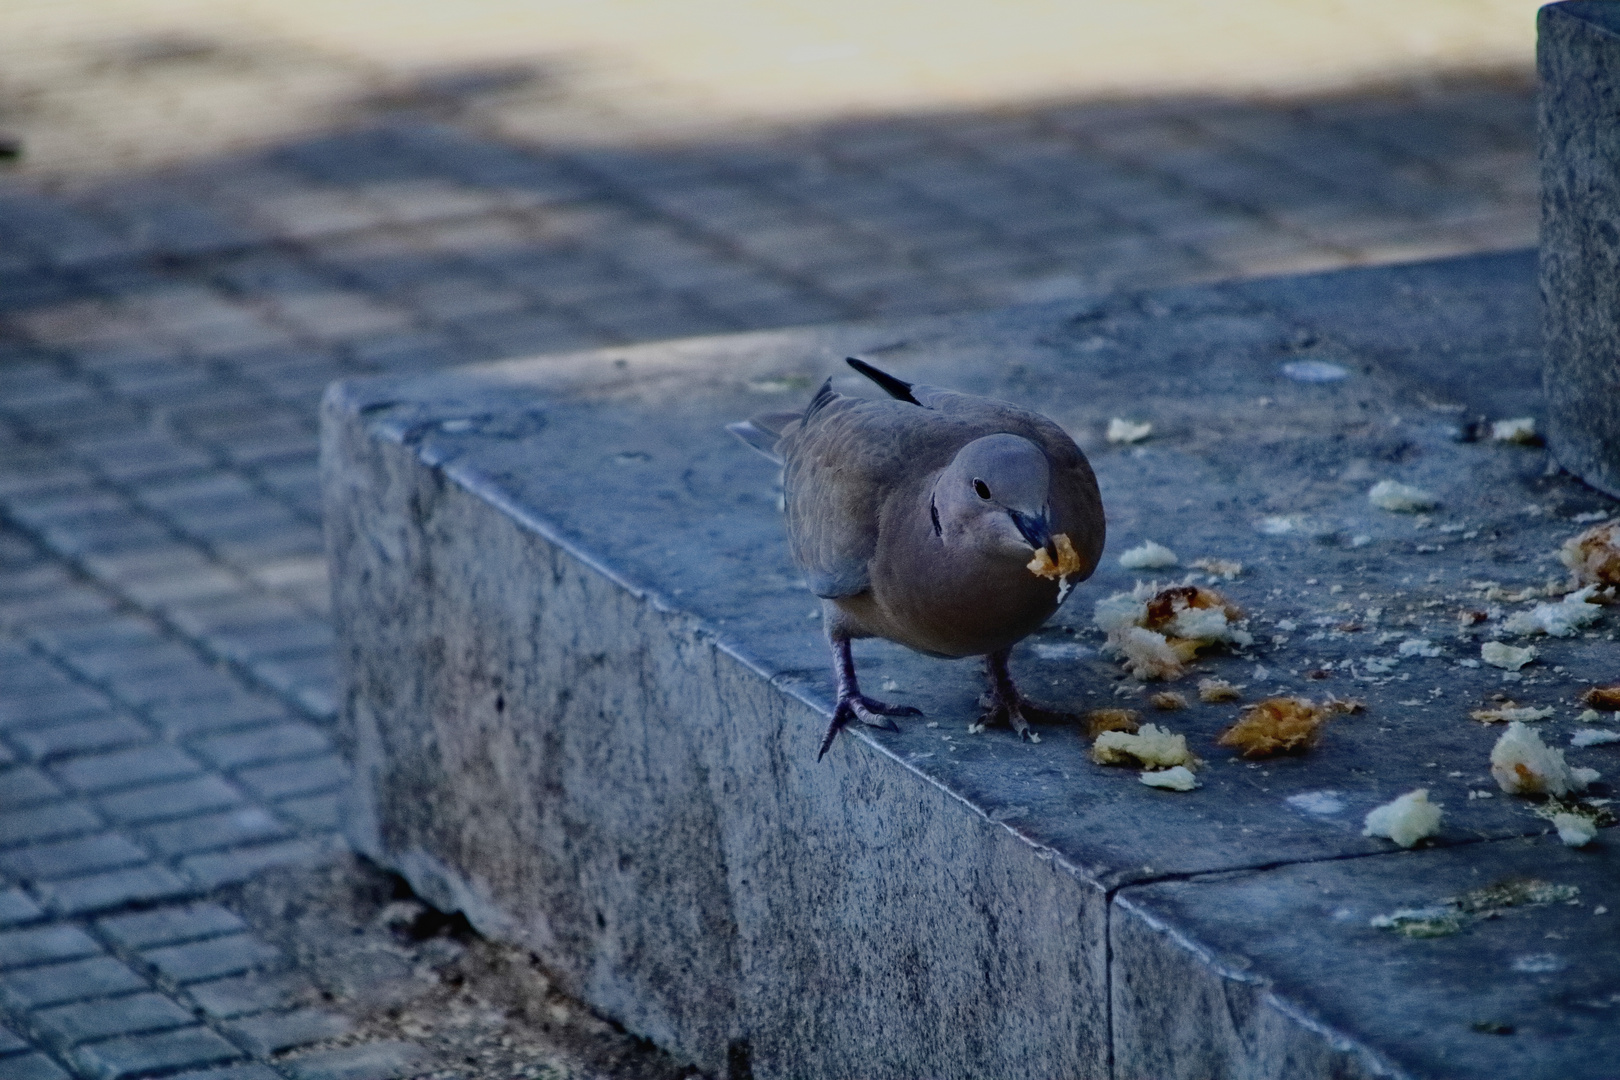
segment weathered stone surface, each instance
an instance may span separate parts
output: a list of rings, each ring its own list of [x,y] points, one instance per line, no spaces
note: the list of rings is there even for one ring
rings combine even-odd
[[[1620,292],[1620,124],[1620,13],[1611,4],[1582,1],[1549,4],[1538,13],[1539,143],[1542,200],[1541,285],[1546,337],[1545,383],[1548,403],[1548,438],[1561,463],[1609,494],[1620,495],[1620,314],[1614,299]]]
[[[1158,931],[1146,885],[1185,878],[1214,897],[1222,875],[1386,852],[1390,844],[1359,835],[1365,810],[1420,785],[1449,808],[1440,842],[1480,856],[1547,828],[1516,800],[1474,800],[1495,734],[1466,715],[1505,683],[1499,670],[1457,666],[1480,652],[1456,611],[1482,603],[1468,581],[1541,584],[1572,516],[1614,505],[1567,476],[1547,475],[1543,451],[1465,439],[1472,417],[1539,415],[1532,257],[1518,253],[1441,264],[1201,289],[950,319],[709,339],[468,369],[448,377],[347,383],[326,399],[324,471],[345,689],[343,736],[358,777],[347,826],[352,840],[442,906],[462,908],[480,929],[530,945],[571,980],[570,989],[636,1031],[727,1075],[1262,1076],[1282,1061],[1447,1076],[1388,1040],[1377,1023],[1337,1033],[1286,994],[1254,1021],[1210,1026],[1203,1004],[1252,990],[1200,953],[1201,922]],[[730,441],[724,422],[803,399],[841,360],[861,352],[904,376],[1032,403],[1064,423],[1093,457],[1110,517],[1110,549],[1098,574],[1013,661],[1031,694],[1082,709],[1117,702],[1118,668],[1097,656],[1090,603],[1137,580],[1114,556],[1147,538],[1249,567],[1226,591],[1253,614],[1258,646],[1203,665],[1260,693],[1353,694],[1368,712],[1336,721],[1315,753],[1262,766],[1233,763],[1213,742],[1234,709],[1205,705],[1164,716],[1210,762],[1194,795],[1150,791],[1129,771],[1095,767],[1073,731],[1046,729],[1039,745],[965,733],[979,688],[977,671],[872,642],[857,647],[864,684],[927,711],[900,732],[847,734],[820,767],[813,754],[832,699],[825,647],[782,540],[771,466]],[[1506,687],[1526,703],[1567,702],[1583,678],[1607,677],[1612,644],[1602,636],[1538,642],[1543,661]],[[1157,1015],[1215,1046],[1151,1059],[1135,1050],[1145,1029],[1120,1002],[1127,956],[1133,973],[1180,972],[1154,989]],[[1434,491],[1442,508],[1421,519],[1373,509],[1366,489],[1387,477]],[[1100,436],[1112,415],[1153,422],[1144,446],[1109,447]],[[1337,810],[1309,813],[1287,798],[1330,791]],[[1432,638],[1440,656],[1400,658],[1396,642]],[[1617,1047],[1588,1032],[1575,1041],[1599,1056]]]

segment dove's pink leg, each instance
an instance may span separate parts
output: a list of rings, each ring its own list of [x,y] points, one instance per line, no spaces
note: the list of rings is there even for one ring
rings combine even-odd
[[[1012,680],[1008,665],[1010,648],[986,655],[986,675],[989,686],[984,703],[985,711],[979,718],[979,724],[985,726],[1006,722],[1024,739],[1030,739],[1030,722],[1071,724],[1078,722],[1078,716],[1037,706],[1019,692]]]
[[[864,696],[859,691],[851,650],[850,639],[846,637],[837,637],[830,640],[834,653],[835,671],[837,686],[837,701],[832,719],[818,752],[818,761],[824,756],[839,731],[853,719],[869,726],[896,731],[901,729],[889,718],[897,716],[921,716],[920,710],[910,706],[892,706]]]

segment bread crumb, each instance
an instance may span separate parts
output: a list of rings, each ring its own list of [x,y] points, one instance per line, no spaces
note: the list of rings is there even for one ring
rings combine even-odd
[[[1113,708],[1093,709],[1085,715],[1086,725],[1086,738],[1093,741],[1105,731],[1118,731],[1133,734],[1139,730],[1139,713],[1134,710]]]
[[[1263,700],[1248,707],[1236,722],[1220,734],[1216,744],[1238,749],[1244,757],[1255,758],[1284,754],[1303,753],[1315,745],[1329,712],[1306,699],[1277,697]]]
[[[1149,769],[1167,769],[1180,765],[1195,769],[1201,762],[1189,752],[1184,735],[1172,733],[1149,722],[1141,726],[1139,732],[1105,731],[1099,734],[1092,747],[1091,756],[1096,763],[1106,765],[1139,765]]]
[[[1156,590],[1151,585],[1140,585],[1130,593],[1118,593],[1095,604],[1095,622],[1109,637],[1102,651],[1108,655],[1121,655],[1130,673],[1140,681],[1179,678],[1200,649],[1225,642],[1241,645],[1252,644],[1252,637],[1237,624],[1244,614],[1218,591],[1200,586],[1185,585]]]
[[[1139,775],[1139,782],[1150,787],[1184,792],[1193,790],[1201,786],[1193,773],[1182,764],[1160,771],[1146,771]]]
[[[1597,825],[1590,817],[1567,812],[1555,814],[1551,820],[1561,841],[1567,846],[1576,848],[1583,847],[1597,837]]]
[[[1440,504],[1434,495],[1416,487],[1389,480],[1383,480],[1374,485],[1368,492],[1369,501],[1375,506],[1391,512],[1414,513],[1433,509]]]
[[[1396,650],[1401,657],[1412,657],[1435,658],[1441,656],[1441,649],[1427,639],[1409,638],[1400,643]]]
[[[1206,678],[1199,681],[1198,686],[1198,694],[1201,701],[1207,703],[1213,703],[1235,701],[1241,700],[1241,694],[1238,688],[1226,680],[1215,678]]]
[[[1147,438],[1152,433],[1152,424],[1148,422],[1136,423],[1115,416],[1110,420],[1106,433],[1106,439],[1109,443],[1120,444],[1133,444]]]
[[[1469,713],[1471,718],[1483,724],[1535,722],[1552,716],[1555,710],[1551,707],[1521,707],[1510,701],[1494,708],[1475,710]]]
[[[1139,681],[1158,679],[1168,680],[1178,678],[1184,673],[1185,665],[1192,657],[1174,648],[1164,635],[1138,627],[1130,627],[1119,637],[1116,651],[1123,656],[1128,671]]]
[[[1063,578],[1079,572],[1082,566],[1081,561],[1067,534],[1061,533],[1052,537],[1053,545],[1057,550],[1058,556],[1055,562],[1045,547],[1038,548],[1026,568],[1036,576],[1046,578]]]
[[[1170,711],[1183,709],[1188,706],[1187,698],[1181,693],[1170,691],[1162,691],[1152,695],[1149,700],[1152,705],[1159,710]]]
[[[1364,820],[1363,836],[1388,838],[1404,848],[1411,848],[1420,840],[1438,833],[1443,813],[1441,807],[1428,801],[1428,790],[1420,788],[1399,797],[1368,812]]]
[[[1571,738],[1571,746],[1581,748],[1620,742],[1620,731],[1613,731],[1597,729],[1584,729],[1573,734]]]
[[[1490,436],[1493,441],[1523,444],[1533,444],[1539,441],[1535,428],[1535,418],[1523,417],[1496,421],[1492,423]]]
[[[1514,634],[1544,634],[1556,637],[1572,637],[1581,629],[1598,620],[1602,614],[1602,606],[1591,601],[1599,586],[1589,585],[1566,595],[1560,602],[1539,604],[1530,611],[1515,613],[1503,623],[1504,631]]]
[[[1620,586],[1620,523],[1612,522],[1595,526],[1568,540],[1561,547],[1559,558],[1572,572],[1578,585]]]
[[[1339,698],[1330,694],[1324,701],[1322,706],[1328,713],[1347,714],[1353,714],[1365,711],[1366,706],[1363,700],[1352,698]]]
[[[1620,683],[1590,687],[1581,697],[1580,703],[1591,710],[1620,711]]]
[[[1502,791],[1511,794],[1543,794],[1562,796],[1572,791],[1582,790],[1599,775],[1592,769],[1570,769],[1565,761],[1563,751],[1546,747],[1536,731],[1515,720],[1498,740],[1491,753],[1491,772]]]
[[[1534,660],[1537,654],[1533,647],[1518,648],[1495,641],[1487,641],[1481,645],[1481,658],[1486,664],[1509,671],[1517,671]]]
[[[1190,564],[1194,568],[1202,570],[1214,576],[1228,580],[1232,580],[1240,576],[1244,568],[1244,564],[1238,561],[1206,557],[1195,560]]]
[[[1119,557],[1119,564],[1126,569],[1136,570],[1168,568],[1178,565],[1178,557],[1168,548],[1151,540],[1147,540],[1137,547],[1128,550]]]

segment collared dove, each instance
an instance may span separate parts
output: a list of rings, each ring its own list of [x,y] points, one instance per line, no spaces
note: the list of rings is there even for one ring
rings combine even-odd
[[[860,693],[849,643],[855,638],[881,637],[941,659],[985,655],[988,690],[982,724],[1006,723],[1027,739],[1030,722],[1070,719],[1034,705],[1015,688],[1007,666],[1011,647],[1049,619],[1073,584],[1091,575],[1104,547],[1105,525],[1098,487],[1086,458],[1070,437],[1051,419],[1009,403],[905,382],[851,357],[848,364],[883,388],[891,398],[874,400],[839,395],[827,380],[803,412],[764,414],[728,427],[738,437],[783,466],[787,533],[793,559],[823,603],[823,625],[834,654],[838,702],[817,759],[850,720],[898,731],[891,717],[921,715],[916,708],[884,704]],[[1048,577],[1036,573],[1044,549]]]

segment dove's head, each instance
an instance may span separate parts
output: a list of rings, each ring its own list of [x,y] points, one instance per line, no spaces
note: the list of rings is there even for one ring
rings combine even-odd
[[[1046,548],[1054,558],[1049,501],[1051,470],[1046,453],[1032,441],[1012,434],[995,434],[974,440],[961,448],[934,485],[932,508],[936,530],[945,543],[1027,560],[1032,549]]]

